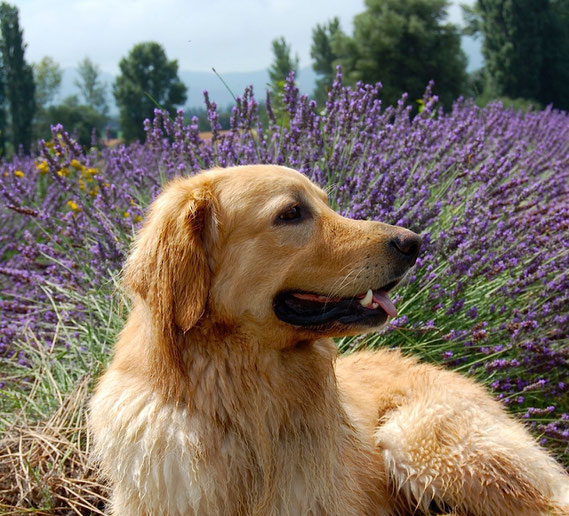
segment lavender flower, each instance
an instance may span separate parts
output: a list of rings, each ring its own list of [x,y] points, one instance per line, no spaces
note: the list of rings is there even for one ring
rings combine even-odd
[[[425,247],[406,285],[399,290],[399,318],[369,343],[402,347],[487,380],[500,399],[535,422],[535,429],[556,452],[563,452],[569,444],[569,253],[569,115],[550,108],[540,112],[517,113],[495,102],[481,109],[468,100],[458,99],[448,113],[441,112],[429,84],[421,113],[414,117],[405,94],[396,107],[381,105],[381,84],[344,87],[339,70],[323,110],[296,89],[293,77],[287,79],[277,115],[267,102],[268,123],[263,126],[251,87],[235,102],[229,131],[221,132],[215,103],[204,95],[212,129],[210,139],[200,136],[196,119],[156,111],[154,120],[145,122],[146,143],[83,151],[60,126],[55,126],[50,142],[40,142],[37,157],[15,156],[12,161],[3,161],[0,168],[0,258],[1,316],[0,321],[0,364],[27,360],[16,353],[18,339],[31,332],[39,342],[64,348],[67,340],[55,330],[61,318],[82,328],[99,325],[105,316],[90,309],[89,296],[110,296],[133,234],[147,206],[166,180],[181,174],[193,174],[205,168],[253,163],[279,163],[299,169],[329,192],[332,205],[344,215],[402,225],[422,234]]]

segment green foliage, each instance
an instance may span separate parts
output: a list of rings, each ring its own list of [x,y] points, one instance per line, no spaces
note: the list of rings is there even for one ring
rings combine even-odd
[[[169,61],[162,46],[155,42],[146,42],[135,45],[128,55],[120,61],[119,65],[121,73],[117,78],[113,86],[113,93],[120,110],[120,123],[124,138],[128,141],[138,140],[143,141],[145,137],[143,123],[145,119],[152,119],[155,108],[160,107],[172,113],[177,105],[183,104],[186,99],[186,88],[178,76],[178,65],[176,60]]]
[[[272,107],[274,115],[280,125],[287,126],[288,122],[288,114],[284,108],[283,97],[287,77],[291,72],[298,73],[299,59],[297,55],[294,57],[291,56],[291,47],[286,42],[285,38],[281,37],[272,41],[272,49],[274,60],[269,70],[269,76],[271,81],[270,86],[273,94],[272,99]]]
[[[521,98],[512,99],[512,98],[503,96],[495,97],[484,93],[475,99],[476,104],[480,107],[483,107],[492,102],[498,101],[505,107],[517,111],[525,112],[532,111],[537,111],[543,109],[543,106],[538,102],[534,100]]]
[[[7,126],[5,105],[6,101],[5,88],[5,81],[4,70],[0,52],[0,156],[4,156],[5,152],[6,142],[6,132]]]
[[[489,90],[488,85],[488,77],[487,73],[486,68],[483,67],[468,74],[466,80],[465,93],[467,97],[473,98],[477,98],[483,95],[486,95]]]
[[[482,36],[482,21],[479,10],[476,4],[473,5],[461,4],[462,14],[465,24],[462,30],[462,34],[470,36],[476,39]]]
[[[291,71],[298,72],[299,59],[298,56],[291,57],[291,48],[286,42],[285,38],[281,37],[272,41],[272,49],[274,60],[269,70],[269,76],[271,81],[271,85],[274,92],[278,92],[282,90],[282,85],[288,75]]]
[[[557,108],[569,110],[569,0],[549,0],[549,11],[545,23],[543,49],[543,60],[540,72],[540,90],[537,100],[544,105],[551,103]]]
[[[98,67],[87,58],[80,62],[78,71],[80,79],[75,82],[85,102],[80,102],[78,97],[74,95],[67,97],[60,105],[51,105],[61,83],[62,73],[58,64],[49,57],[44,57],[38,64],[34,65],[34,73],[36,80],[36,98],[37,108],[34,127],[34,139],[42,138],[48,140],[51,136],[50,126],[60,123],[73,133],[81,145],[88,148],[91,144],[91,139],[93,128],[99,135],[103,132],[108,119],[107,114],[108,108],[106,103],[105,92],[106,85],[100,82]]]
[[[479,4],[482,15],[482,29],[484,33],[483,52],[486,59],[488,72],[492,80],[496,93],[514,97],[535,98],[539,89],[539,76],[536,72],[540,67],[543,57],[542,33],[544,29],[544,17],[546,13],[546,2],[541,0],[495,1],[482,0]]]
[[[106,91],[107,85],[100,78],[100,68],[87,57],[86,57],[78,64],[78,69],[79,79],[75,81],[75,85],[78,87],[81,94],[86,105],[92,108],[103,115],[107,115],[108,111],[108,106],[106,96]]]
[[[552,103],[559,108],[569,110],[569,0],[478,0],[472,8],[465,8],[465,15],[467,23],[466,33],[473,35],[482,35],[484,39],[482,48],[485,59],[488,78],[488,88],[487,95],[515,98],[533,99],[542,104]]]
[[[58,63],[54,61],[50,56],[44,56],[40,62],[33,65],[34,78],[36,89],[35,88],[36,98],[36,106],[38,110],[43,108],[52,103],[58,92],[61,85],[62,77],[62,71]]]
[[[3,2],[0,6],[0,20],[2,67],[2,72],[6,97],[9,107],[12,143],[16,149],[21,145],[26,153],[30,150],[32,138],[32,122],[36,108],[35,97],[35,85],[32,67],[26,63],[24,56],[25,46],[23,42],[23,31],[19,28],[18,8]]]
[[[97,130],[97,134],[102,134],[105,128],[107,117],[96,110],[90,105],[80,104],[77,96],[68,96],[61,104],[49,107],[44,110],[43,115],[37,126],[37,137],[47,140],[51,137],[50,125],[57,123],[62,124],[75,138],[83,147],[91,147],[91,138],[93,129]]]
[[[446,22],[448,0],[366,0],[366,10],[354,18],[354,32],[353,37],[340,33],[333,39],[332,50],[338,56],[348,82],[355,83],[358,79],[368,83],[380,81],[383,85],[382,98],[386,104],[394,105],[404,91],[412,99],[420,99],[429,80],[435,80],[437,94],[445,106],[449,106],[456,97],[462,93],[466,78],[466,57],[460,46],[460,32],[456,26]]]
[[[335,64],[339,57],[333,47],[333,43],[336,37],[342,33],[340,26],[339,20],[336,16],[326,24],[322,25],[318,24],[313,30],[312,35],[311,56],[314,61],[313,68],[316,73],[320,75],[316,82],[314,97],[318,104],[323,105],[326,100],[328,90],[332,83],[336,73]]]

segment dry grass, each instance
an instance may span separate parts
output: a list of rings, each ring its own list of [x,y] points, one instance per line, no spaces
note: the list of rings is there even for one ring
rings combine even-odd
[[[97,479],[96,466],[88,459],[91,443],[85,422],[85,409],[92,377],[85,375],[54,413],[44,422],[32,425],[19,423],[9,428],[0,441],[0,513],[8,515],[34,514],[41,515],[104,514],[103,510],[106,502],[106,489]]]

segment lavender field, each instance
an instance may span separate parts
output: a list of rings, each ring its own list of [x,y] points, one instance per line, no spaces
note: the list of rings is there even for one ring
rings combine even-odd
[[[413,115],[413,102],[403,97],[396,107],[383,107],[377,97],[381,85],[345,88],[339,73],[323,110],[298,92],[290,76],[278,111],[268,104],[269,124],[260,123],[257,103],[250,89],[237,99],[229,132],[221,134],[215,106],[205,96],[212,127],[212,139],[201,139],[196,119],[186,123],[182,111],[173,120],[160,111],[146,124],[147,143],[84,151],[61,126],[53,128],[53,139],[40,143],[38,155],[2,161],[0,175],[0,308],[0,427],[9,434],[19,426],[47,420],[78,389],[85,393],[108,358],[112,343],[128,309],[118,282],[120,268],[145,209],[165,181],[179,174],[192,174],[211,167],[253,163],[276,163],[296,168],[329,191],[334,207],[347,216],[378,220],[411,228],[423,236],[424,248],[411,279],[394,297],[400,315],[381,334],[339,341],[341,351],[367,346],[395,346],[478,378],[529,427],[547,448],[568,465],[569,437],[569,115],[553,110],[516,112],[496,103],[481,109],[468,100],[458,99],[450,112],[443,113],[428,87],[419,114]],[[36,504],[59,503],[55,498],[35,493]],[[72,422],[81,430],[79,440],[87,438],[79,415]]]

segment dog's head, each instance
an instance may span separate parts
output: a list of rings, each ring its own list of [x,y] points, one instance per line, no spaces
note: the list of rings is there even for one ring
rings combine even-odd
[[[173,180],[154,202],[125,267],[125,282],[147,305],[157,327],[167,334],[186,332],[206,320],[255,329],[256,334],[264,335],[278,346],[309,338],[355,334],[379,327],[396,311],[388,295],[415,262],[421,242],[420,237],[405,229],[380,223],[347,219],[337,214],[329,207],[326,194],[301,174],[288,168],[265,165],[257,165],[209,171],[189,178]]]

